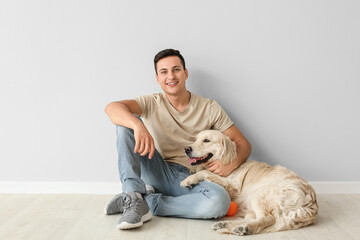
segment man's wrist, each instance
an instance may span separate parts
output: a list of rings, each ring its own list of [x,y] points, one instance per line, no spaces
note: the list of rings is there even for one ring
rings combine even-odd
[[[136,117],[134,116],[135,117],[132,122],[131,124],[132,126],[131,128],[135,131],[136,131],[146,128],[142,121]]]

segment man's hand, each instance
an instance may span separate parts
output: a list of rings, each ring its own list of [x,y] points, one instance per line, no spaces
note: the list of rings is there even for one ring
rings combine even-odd
[[[230,164],[224,165],[219,161],[221,160],[217,160],[207,164],[207,170],[208,170],[222,177],[227,177],[232,171],[238,167],[238,164],[234,161],[233,160]]]
[[[141,116],[142,112],[140,105],[134,100],[122,100],[124,101],[113,102],[107,105],[105,109],[106,113],[114,124],[126,127],[134,130],[135,146],[134,153],[139,153],[142,157],[149,153],[149,160],[153,157],[155,150],[155,146],[154,141],[151,135],[141,120],[134,115]]]
[[[148,152],[149,154],[148,158],[150,159],[153,157],[155,150],[155,146],[154,141],[152,137],[144,125],[141,123],[138,128],[134,128],[134,132],[135,144],[134,153],[139,153],[141,156],[145,156]]]

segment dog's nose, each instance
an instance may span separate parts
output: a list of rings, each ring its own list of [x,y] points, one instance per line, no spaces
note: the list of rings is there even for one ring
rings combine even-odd
[[[190,153],[192,150],[193,149],[189,146],[188,146],[186,147],[185,148],[185,153]]]

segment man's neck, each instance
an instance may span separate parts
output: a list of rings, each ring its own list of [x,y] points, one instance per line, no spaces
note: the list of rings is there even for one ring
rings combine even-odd
[[[182,93],[178,95],[170,95],[166,93],[165,94],[166,97],[173,107],[179,112],[181,112],[185,110],[189,103],[190,102],[191,94],[187,90]]]

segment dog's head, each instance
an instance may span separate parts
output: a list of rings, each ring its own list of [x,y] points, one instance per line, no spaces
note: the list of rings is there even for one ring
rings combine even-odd
[[[186,155],[189,157],[189,164],[194,166],[217,160],[221,160],[222,164],[226,165],[230,163],[236,156],[236,146],[234,142],[228,137],[219,131],[215,130],[206,130],[201,132],[197,135],[196,140],[192,145],[186,147],[185,150]]]

